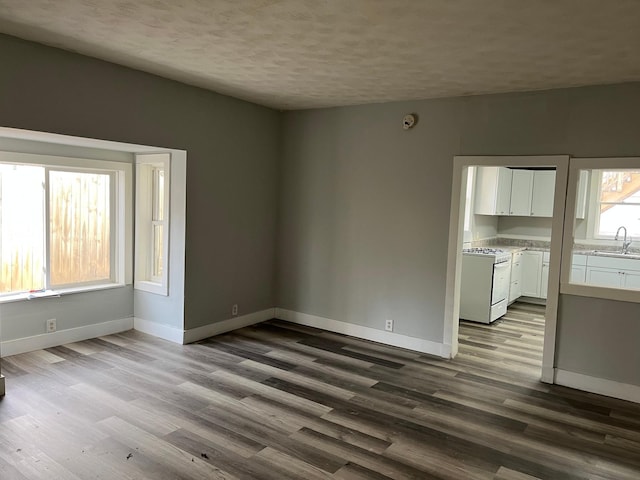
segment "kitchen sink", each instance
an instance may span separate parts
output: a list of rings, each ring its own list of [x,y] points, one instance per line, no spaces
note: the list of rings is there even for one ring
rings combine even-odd
[[[619,258],[640,259],[640,254],[634,253],[627,253],[608,251],[602,251],[596,250],[591,253],[597,256],[612,257]]]

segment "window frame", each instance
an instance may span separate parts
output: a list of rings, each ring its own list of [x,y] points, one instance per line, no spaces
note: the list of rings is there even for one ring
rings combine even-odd
[[[591,188],[598,193],[590,196],[589,209],[589,231],[590,238],[597,240],[606,240],[613,241],[615,238],[615,234],[609,235],[602,234],[600,231],[600,209],[603,202],[600,201],[602,184],[602,175],[604,171],[615,171],[636,170],[638,169],[608,168],[603,168],[601,169],[595,169],[591,170]],[[627,202],[604,202],[605,204],[616,205],[640,205],[640,202],[635,202],[631,203]],[[597,171],[597,175],[592,174]]]
[[[45,232],[44,247],[44,289],[55,294],[82,292],[123,286],[131,281],[131,273],[126,261],[127,255],[131,255],[131,242],[126,239],[131,232],[131,222],[129,210],[126,205],[131,205],[131,187],[132,165],[122,162],[50,155],[0,151],[0,163],[38,166],[44,168],[44,228]],[[50,170],[57,171],[109,174],[111,179],[110,184],[110,277],[108,281],[96,281],[65,284],[55,286],[51,285],[50,250],[49,174]],[[21,291],[0,294],[0,302],[28,298],[30,292]]]
[[[136,166],[135,234],[136,241],[135,252],[134,289],[164,296],[169,296],[170,225],[171,153],[153,153],[151,154],[137,154],[135,162]],[[163,205],[162,220],[154,219],[155,204],[154,171],[161,167],[164,173]],[[154,225],[162,225],[162,276],[154,276],[152,272],[154,259],[154,242],[153,231]]]
[[[578,283],[572,283],[570,279],[571,274],[574,245],[580,245],[584,241],[575,238],[576,228],[576,219],[577,195],[580,170],[603,170],[607,171],[618,170],[640,170],[640,157],[596,157],[586,158],[572,157],[570,161],[568,181],[567,186],[566,209],[564,220],[561,267],[560,288],[560,294],[581,296],[636,303],[640,303],[640,296],[638,290],[613,287],[609,287]],[[596,204],[593,199],[594,195],[590,195],[591,199],[589,203],[589,216],[588,235],[594,233],[593,223],[595,220],[593,212]],[[594,243],[606,245],[612,244],[612,237],[606,240],[590,239]],[[597,188],[598,175],[592,174],[590,188]]]

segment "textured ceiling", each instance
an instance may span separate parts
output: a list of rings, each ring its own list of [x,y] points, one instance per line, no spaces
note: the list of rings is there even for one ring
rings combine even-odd
[[[26,39],[57,46],[280,109],[296,109],[499,92],[531,90],[640,80],[640,0],[135,0],[0,0],[0,31]]]

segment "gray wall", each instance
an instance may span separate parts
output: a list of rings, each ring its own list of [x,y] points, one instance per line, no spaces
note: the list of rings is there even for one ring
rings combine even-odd
[[[427,103],[428,108],[416,108],[421,102],[399,103],[285,113],[283,164],[280,203],[278,307],[381,329],[386,318],[394,319],[396,333],[437,341],[442,341],[447,247],[452,174],[452,153],[459,149],[461,125],[460,100],[436,100]],[[418,125],[410,132],[401,129],[403,115],[416,110],[420,117]]]
[[[640,308],[639,304],[567,295],[562,295],[559,307],[559,321],[556,358],[557,367],[564,370],[629,384],[640,385],[639,371],[640,363]]]
[[[278,302],[279,307],[382,329],[384,317],[396,319],[396,332],[442,343],[447,241],[451,192],[452,160],[455,155],[517,155],[568,154],[576,156],[627,156],[640,154],[640,82],[620,85],[396,103],[286,113],[284,121],[283,168],[280,200]],[[617,359],[598,370],[576,358],[582,373],[612,378],[617,374],[609,367],[635,355],[624,348],[611,348],[608,354]],[[591,305],[578,299],[564,303],[559,321],[561,330],[579,322]],[[608,317],[594,318],[587,335],[613,346],[619,333],[612,331]],[[582,339],[559,335],[560,367],[579,350]],[[416,112],[421,120],[412,131],[403,131],[400,124],[404,113]],[[640,317],[640,304],[629,304],[623,314],[636,319]],[[626,381],[640,385],[640,369]]]
[[[147,145],[153,145],[187,150],[187,202],[185,308],[185,328],[189,329],[230,318],[232,303],[239,303],[241,314],[275,306],[273,285],[275,261],[276,194],[281,123],[279,113],[270,109],[105,62],[6,36],[0,36],[0,126],[11,127]],[[119,308],[103,305],[117,317]]]

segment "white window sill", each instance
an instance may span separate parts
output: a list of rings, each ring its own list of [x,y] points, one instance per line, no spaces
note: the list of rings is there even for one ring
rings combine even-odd
[[[117,284],[111,283],[109,284],[103,284],[87,286],[70,287],[53,290],[40,291],[34,292],[24,292],[0,297],[0,304],[40,299],[56,298],[64,295],[104,290],[124,287],[124,284]]]
[[[146,292],[163,296],[168,296],[168,286],[165,284],[148,281],[136,281],[134,284],[134,289]]]

